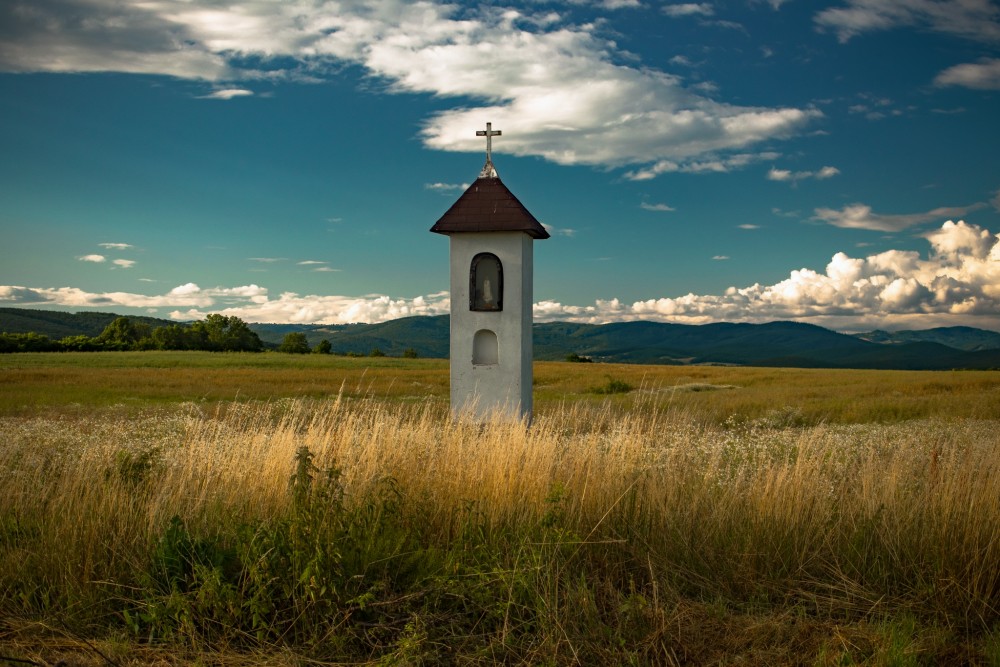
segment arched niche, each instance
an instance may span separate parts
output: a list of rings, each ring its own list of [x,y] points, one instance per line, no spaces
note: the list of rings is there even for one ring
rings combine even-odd
[[[490,330],[483,329],[478,331],[474,334],[473,343],[473,365],[497,365],[499,360],[499,348],[498,339],[496,333]]]
[[[491,253],[479,253],[473,257],[470,269],[470,311],[503,311],[503,272],[502,265],[498,257]]]

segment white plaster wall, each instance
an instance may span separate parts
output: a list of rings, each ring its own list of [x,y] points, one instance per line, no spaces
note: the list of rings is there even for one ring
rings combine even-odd
[[[450,234],[451,302],[450,358],[451,404],[454,414],[471,411],[476,418],[487,419],[497,410],[515,418],[530,417],[532,409],[532,329],[533,239],[523,232],[477,232]],[[469,282],[471,262],[475,255],[482,252],[494,253],[503,265],[503,312],[475,312],[469,310]],[[476,365],[472,364],[474,335],[483,328],[496,333],[499,345],[498,365]]]

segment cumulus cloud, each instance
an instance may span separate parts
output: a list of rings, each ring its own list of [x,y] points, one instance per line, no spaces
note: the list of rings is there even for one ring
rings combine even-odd
[[[844,252],[835,253],[823,271],[805,267],[791,271],[787,278],[772,285],[731,286],[721,294],[652,298],[629,303],[616,299],[595,301],[593,305],[579,306],[546,300],[533,304],[536,321],[573,321],[599,323],[641,319],[696,324],[719,321],[756,322],[791,319],[842,329],[913,326],[922,327],[962,324],[1000,329],[1000,237],[976,225],[949,221],[923,236],[930,246],[926,255],[910,250],[890,250],[865,257],[853,257]],[[92,293],[73,287],[47,288],[0,285],[0,303],[73,307],[173,308],[171,317],[182,320],[203,318],[208,313],[235,315],[248,322],[323,323],[378,322],[413,315],[436,315],[449,313],[449,296],[447,291],[408,299],[384,295],[348,296],[304,295],[288,292],[272,297],[266,288],[257,285],[205,288],[189,282],[158,296],[120,292]],[[725,261],[723,254],[712,259]]]
[[[767,176],[768,180],[788,182],[794,183],[801,180],[810,179],[824,180],[840,174],[840,170],[835,167],[829,166],[824,166],[818,171],[803,171],[793,172],[789,170],[783,170],[772,167],[769,171]]]
[[[98,243],[99,246],[107,249],[120,250],[124,250],[133,248],[132,244],[124,243]]]
[[[846,0],[842,6],[825,9],[815,16],[815,22],[821,30],[833,30],[842,44],[861,33],[904,27],[917,27],[977,41],[994,42],[1000,40],[1000,8],[991,0]]]
[[[956,65],[941,72],[935,79],[934,83],[939,86],[960,86],[972,89],[985,90],[1000,90],[1000,58],[981,59],[978,63],[968,63]]]
[[[98,254],[87,254],[89,255],[80,256],[78,259],[81,261],[96,263],[102,263],[106,261],[106,257],[102,255]]]
[[[123,259],[116,259],[111,262],[117,267],[125,269],[131,268],[137,263],[133,260]]]
[[[219,3],[212,0],[147,0],[139,4],[114,0],[37,0],[0,5],[0,69],[7,71],[116,72],[159,74],[212,83],[216,89],[206,97],[229,99],[251,92],[235,82],[274,79],[319,81],[334,74],[345,64],[360,66],[389,93],[415,93],[460,99],[457,105],[424,119],[420,135],[427,148],[452,151],[481,151],[472,132],[488,117],[506,133],[499,151],[526,156],[538,156],[557,163],[613,167],[672,161],[682,163],[702,156],[741,151],[754,144],[796,134],[820,113],[814,109],[734,105],[712,100],[673,75],[636,62],[604,33],[600,20],[576,25],[557,13],[530,6],[520,11],[485,4],[471,8],[458,3],[339,0],[248,0],[238,3]],[[710,15],[710,3],[668,4],[668,13]],[[603,3],[609,7],[635,6],[636,2],[620,0]]]
[[[816,208],[813,219],[827,223],[837,227],[889,232],[898,232],[913,226],[940,221],[944,219],[963,216],[972,211],[982,208],[984,204],[979,203],[962,207],[940,207],[924,213],[906,214],[878,214],[873,212],[870,206],[856,202],[839,210],[827,208]]]
[[[597,301],[591,306],[570,306],[549,300],[535,304],[534,313],[538,321],[567,320],[596,323],[638,319],[700,324],[718,321],[762,322],[786,319],[808,321],[833,328],[852,329],[892,326],[926,327],[960,323],[997,328],[1000,324],[1000,238],[988,231],[961,221],[948,221],[939,229],[925,236],[931,247],[926,258],[913,251],[892,250],[858,259],[838,251],[822,272],[804,267],[790,272],[788,278],[773,285],[755,285],[728,288],[722,295],[694,295],[624,303],[619,300]]]
[[[446,314],[450,312],[450,302],[448,292],[443,292],[407,299],[379,295],[359,297],[306,295],[287,292],[274,299],[251,305],[236,305],[221,309],[192,308],[185,311],[172,311],[170,317],[180,320],[203,319],[207,314],[218,313],[228,316],[236,316],[248,322],[312,323],[335,324],[360,323],[375,323],[409,316]]]

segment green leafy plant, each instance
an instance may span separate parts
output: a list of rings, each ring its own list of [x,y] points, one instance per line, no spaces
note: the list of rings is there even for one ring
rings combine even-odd
[[[590,393],[603,394],[607,395],[628,393],[634,390],[634,386],[624,381],[616,379],[607,376],[607,382],[603,385],[591,388]]]

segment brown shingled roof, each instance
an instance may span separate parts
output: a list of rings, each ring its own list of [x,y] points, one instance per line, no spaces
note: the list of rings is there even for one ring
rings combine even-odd
[[[444,234],[463,232],[519,231],[526,233],[535,239],[546,239],[551,236],[537,220],[506,187],[498,177],[480,177],[466,190],[452,206],[434,225],[429,231]]]

